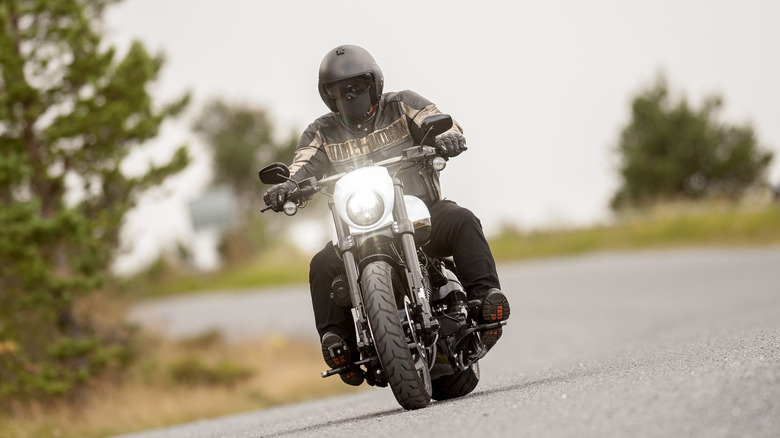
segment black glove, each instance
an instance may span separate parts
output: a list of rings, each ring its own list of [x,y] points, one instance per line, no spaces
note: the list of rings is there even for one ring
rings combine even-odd
[[[291,181],[286,181],[286,182],[275,185],[266,191],[263,197],[264,203],[276,212],[281,212],[288,196],[296,187],[295,183]]]
[[[436,139],[436,147],[445,157],[454,157],[467,150],[465,137],[458,132],[450,132],[438,136]]]

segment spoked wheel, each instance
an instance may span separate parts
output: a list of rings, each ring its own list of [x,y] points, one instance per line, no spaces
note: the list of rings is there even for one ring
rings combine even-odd
[[[427,356],[421,346],[413,341],[408,341],[403,328],[395,298],[392,283],[392,268],[388,263],[376,260],[365,267],[361,281],[365,309],[373,337],[378,357],[388,382],[398,403],[405,409],[419,409],[427,406],[431,402],[432,389]]]

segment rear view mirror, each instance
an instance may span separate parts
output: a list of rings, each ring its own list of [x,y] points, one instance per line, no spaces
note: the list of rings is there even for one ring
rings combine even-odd
[[[277,184],[282,183],[288,180],[290,176],[290,172],[288,167],[284,163],[276,162],[265,167],[259,171],[259,179],[265,184]]]
[[[453,122],[451,116],[444,114],[437,114],[426,117],[423,121],[421,127],[426,137],[434,137],[447,131],[453,126]]]

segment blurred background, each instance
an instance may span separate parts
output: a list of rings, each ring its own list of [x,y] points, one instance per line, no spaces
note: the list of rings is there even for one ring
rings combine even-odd
[[[617,149],[621,130],[631,118],[631,99],[664,75],[675,100],[686,98],[696,108],[713,93],[723,98],[722,121],[752,126],[762,147],[780,153],[780,62],[775,54],[780,53],[780,4],[771,0],[727,1],[586,1],[535,2],[399,1],[391,3],[290,1],[274,2],[193,0],[184,4],[150,0],[126,0],[107,10],[106,30],[109,40],[121,47],[139,38],[151,52],[165,54],[165,63],[153,92],[163,100],[190,91],[193,101],[184,117],[166,123],[156,145],[136,157],[139,163],[184,141],[190,144],[195,160],[189,169],[166,185],[168,197],[147,197],[130,217],[124,236],[135,248],[118,260],[116,267],[124,273],[138,268],[177,241],[198,242],[199,262],[203,267],[215,266],[214,237],[205,232],[195,241],[186,203],[203,195],[212,175],[206,146],[189,128],[207,101],[216,98],[267,109],[280,141],[297,135],[326,109],[316,90],[318,65],[327,51],[341,44],[356,44],[369,49],[385,73],[386,91],[412,89],[431,100],[463,125],[469,146],[468,154],[452,162],[442,176],[445,195],[478,213],[488,234],[495,234],[507,223],[526,229],[593,225],[610,221],[609,199],[619,187]],[[326,238],[319,228],[310,226],[300,243],[319,247]],[[780,184],[780,162],[775,159],[768,172],[769,181]],[[314,214],[302,214],[293,222],[309,226]],[[256,195],[252,208],[262,207],[262,200]]]
[[[498,263],[590,252],[697,246],[763,246],[780,244],[780,58],[780,3],[772,0],[653,1],[624,0],[558,1],[396,1],[392,2],[204,0],[181,2],[149,0],[5,0],[0,3],[0,425],[0,437],[104,436],[314,398],[351,390],[335,379],[319,379],[323,361],[310,323],[296,325],[306,336],[287,333],[272,317],[293,321],[277,309],[308,309],[295,316],[310,317],[306,284],[309,258],[330,236],[325,204],[316,202],[293,218],[259,212],[265,187],[257,179],[257,169],[275,160],[289,163],[301,132],[327,109],[316,92],[319,63],[327,51],[345,43],[359,45],[371,52],[385,74],[385,91],[415,90],[462,125],[470,148],[441,172],[445,195],[479,215]],[[152,309],[174,312],[190,330],[182,337],[167,336],[131,317]],[[211,321],[230,322],[249,338],[237,341]],[[268,305],[293,297],[296,305]],[[234,305],[241,296],[259,301]],[[273,315],[257,317],[258,307]]]

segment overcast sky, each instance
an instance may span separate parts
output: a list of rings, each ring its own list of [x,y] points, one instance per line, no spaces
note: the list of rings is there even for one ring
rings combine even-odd
[[[780,4],[775,0],[727,1],[723,0],[483,1],[396,1],[390,2],[211,0],[166,1],[154,0],[126,0],[108,10],[106,28],[110,41],[122,48],[131,39],[140,39],[152,52],[165,54],[166,65],[154,89],[160,102],[189,90],[195,99],[186,118],[168,125],[150,153],[137,155],[136,164],[152,156],[163,157],[177,144],[188,141],[200,158],[203,145],[188,131],[190,120],[208,98],[219,97],[265,107],[275,118],[282,137],[301,130],[327,110],[316,90],[318,66],[327,51],[341,44],[358,44],[371,52],[385,73],[385,91],[412,89],[431,100],[463,126],[470,150],[451,162],[442,175],[445,195],[476,212],[489,234],[497,231],[504,222],[530,228],[558,225],[587,225],[608,219],[608,200],[617,188],[615,148],[621,128],[628,122],[630,97],[651,85],[660,71],[666,75],[674,94],[686,96],[697,108],[704,97],[717,93],[725,99],[723,118],[728,123],[753,125],[762,144],[776,153],[770,176],[773,183],[780,182]],[[160,243],[192,238],[185,203],[201,194],[207,184],[208,163],[201,157],[191,169],[168,185],[169,198],[150,197],[132,217],[125,236],[136,242],[137,250],[125,263],[150,257]]]

